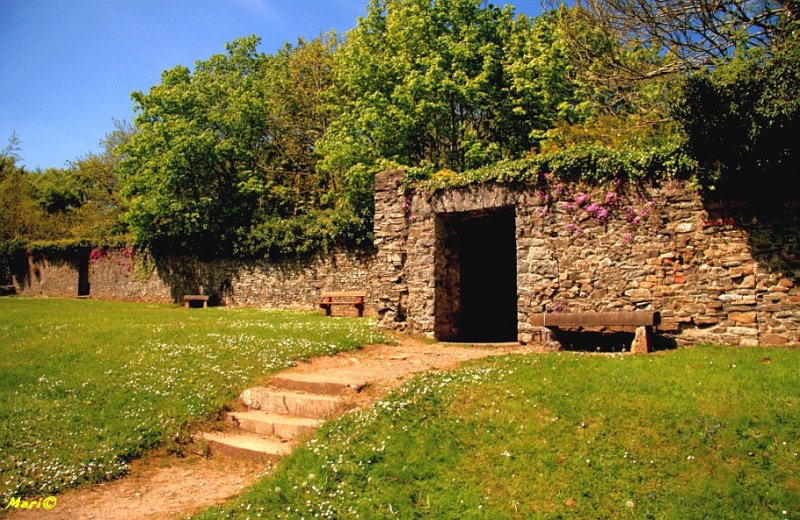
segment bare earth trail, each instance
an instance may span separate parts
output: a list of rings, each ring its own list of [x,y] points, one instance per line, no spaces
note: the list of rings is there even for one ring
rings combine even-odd
[[[211,505],[224,502],[235,496],[270,471],[270,465],[233,460],[222,457],[205,458],[196,454],[181,458],[154,455],[134,463],[128,476],[115,481],[70,491],[57,496],[57,503],[52,510],[17,511],[7,518],[86,519],[105,520],[183,518]],[[533,352],[531,348],[514,344],[498,345],[464,346],[426,343],[404,336],[397,336],[397,345],[369,345],[360,350],[332,356],[315,358],[279,374],[314,374],[319,373],[370,382],[364,391],[356,395],[354,404],[363,407],[380,398],[389,390],[398,386],[420,372],[449,369],[465,361],[497,355]]]

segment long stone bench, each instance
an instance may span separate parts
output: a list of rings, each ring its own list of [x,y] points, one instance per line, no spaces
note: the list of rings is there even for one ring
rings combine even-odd
[[[578,330],[595,329],[628,332],[635,332],[630,352],[634,354],[647,353],[651,350],[650,345],[653,328],[660,323],[660,315],[658,311],[634,311],[632,312],[574,312],[544,313],[533,315],[530,321],[531,325],[543,328],[542,342],[560,350],[562,346],[558,342],[558,336],[557,332],[561,329],[574,329]]]

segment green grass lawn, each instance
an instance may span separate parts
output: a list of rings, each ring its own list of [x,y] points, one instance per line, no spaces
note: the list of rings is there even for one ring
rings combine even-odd
[[[369,320],[326,318],[310,313],[217,308],[186,310],[173,305],[164,305],[54,299],[0,298],[0,503],[5,504],[11,496],[35,498],[83,483],[101,481],[125,473],[129,461],[148,449],[168,443],[186,432],[186,425],[211,418],[243,388],[300,359],[356,348],[360,345],[384,340]]]
[[[324,426],[317,438],[285,460],[276,472],[224,507],[216,507],[199,514],[199,518],[514,518],[732,518],[800,518],[800,350],[700,347],[644,356],[561,354],[517,356],[475,362],[455,372],[422,376],[366,411],[349,414]]]

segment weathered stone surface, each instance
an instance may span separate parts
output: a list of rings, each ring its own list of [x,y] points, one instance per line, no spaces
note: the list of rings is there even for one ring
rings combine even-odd
[[[415,211],[444,215],[453,212],[477,211],[503,204],[515,204],[517,233],[517,274],[519,334],[520,341],[548,342],[547,334],[530,323],[535,315],[558,309],[565,312],[651,309],[665,312],[657,333],[674,337],[679,344],[705,341],[743,345],[762,340],[781,326],[798,336],[800,291],[789,297],[788,291],[797,289],[783,273],[800,271],[797,255],[775,254],[790,243],[796,252],[796,237],[800,235],[797,210],[789,205],[773,226],[748,217],[735,220],[747,224],[734,228],[715,213],[731,210],[725,203],[709,211],[697,193],[676,182],[646,190],[650,201],[631,202],[637,212],[646,207],[650,215],[633,227],[620,210],[599,226],[576,209],[569,194],[554,201],[543,215],[536,193],[528,190],[506,190],[512,197],[502,194],[503,188],[494,185],[439,192],[429,201],[424,194],[411,194]],[[409,290],[407,320],[383,319],[383,325],[433,336],[440,323],[451,321],[458,313],[456,302],[437,302],[434,285],[424,269],[437,261],[437,240],[422,241],[421,237],[436,235],[433,218],[409,223],[403,286]],[[451,258],[449,270],[434,273],[438,284],[458,275],[457,259]],[[376,215],[400,203],[376,196]],[[590,193],[591,201],[602,200],[604,193]],[[753,243],[760,243],[764,253],[755,253]],[[780,331],[780,338],[797,337]]]
[[[732,312],[728,314],[728,318],[738,323],[743,324],[752,324],[756,322],[756,312]]]
[[[240,459],[276,462],[291,453],[292,448],[291,444],[266,439],[256,434],[244,433],[201,433],[202,437],[208,445],[212,453],[216,453]]]
[[[253,387],[245,390],[240,396],[243,403],[250,408],[266,412],[308,418],[325,419],[344,409],[346,405],[342,398],[335,396],[299,393],[295,392],[274,390],[263,387]]]
[[[213,296],[212,304],[255,306],[311,310],[317,308],[315,303],[322,291],[344,291],[353,290],[368,291],[366,314],[374,315],[378,302],[377,285],[373,286],[376,257],[347,253],[335,253],[306,260],[278,262],[260,261],[245,263],[231,260],[223,261],[201,262],[195,259],[178,257],[160,261],[155,268],[144,269],[127,255],[117,251],[108,251],[100,258],[89,261],[88,277],[91,297],[102,299],[130,301],[179,302],[183,294],[204,294]],[[78,274],[76,269],[68,264],[53,264],[44,259],[31,263],[30,271],[37,274],[18,286],[19,294],[76,297],[78,288]],[[339,315],[355,315],[354,309],[338,305],[333,313]]]
[[[650,332],[648,327],[644,326],[641,326],[636,328],[633,341],[631,345],[631,354],[647,354],[650,350],[649,342],[650,338]]]
[[[786,337],[778,334],[764,334],[762,337],[763,344],[768,345],[783,345],[789,343],[790,340]]]

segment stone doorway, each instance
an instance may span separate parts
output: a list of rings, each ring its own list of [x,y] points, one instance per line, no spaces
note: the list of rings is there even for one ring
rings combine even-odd
[[[78,296],[90,296],[89,270],[89,255],[81,255],[78,259],[77,263],[78,277]]]
[[[437,339],[448,341],[479,342],[502,342],[517,341],[516,235],[515,228],[515,208],[511,206],[463,212],[437,214],[436,218],[435,315],[435,335]]]

